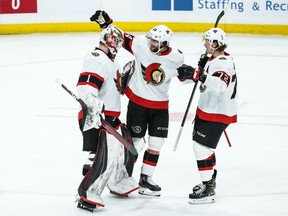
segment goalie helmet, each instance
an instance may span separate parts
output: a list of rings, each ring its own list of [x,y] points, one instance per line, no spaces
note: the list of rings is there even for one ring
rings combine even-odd
[[[108,27],[102,30],[100,38],[100,42],[106,46],[109,50],[112,57],[115,57],[117,53],[121,47],[123,42],[123,35],[121,31],[119,29],[112,25],[109,25]]]
[[[167,26],[163,25],[158,25],[151,29],[146,36],[148,40],[148,45],[150,50],[153,52],[157,53],[166,48],[169,47],[169,44],[172,37],[172,32]],[[156,51],[152,51],[151,46],[151,39],[157,41],[158,41],[158,50]]]
[[[222,47],[226,48],[227,46],[227,41],[226,34],[222,29],[218,28],[212,28],[205,32],[204,37],[205,40],[208,40],[209,43],[211,48],[214,49],[219,49],[217,48]],[[215,41],[219,44],[217,45],[219,46],[215,47],[212,46]]]

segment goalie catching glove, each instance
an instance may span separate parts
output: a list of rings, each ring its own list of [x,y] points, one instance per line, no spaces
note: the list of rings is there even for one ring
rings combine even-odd
[[[90,21],[94,22],[94,21],[98,23],[100,27],[101,28],[103,29],[107,27],[111,24],[113,23],[113,21],[105,11],[97,10],[94,15],[93,14],[90,18]]]
[[[82,99],[87,107],[87,110],[83,110],[83,111],[86,115],[83,131],[86,131],[93,128],[99,129],[100,128],[102,124],[101,122],[101,118],[100,116],[102,112],[103,114],[104,109],[104,105],[103,101],[98,98],[98,97],[91,93],[87,93]]]
[[[121,95],[123,95],[128,84],[135,70],[135,60],[132,60],[125,64],[125,66],[123,68],[123,73],[117,73],[117,79],[115,81],[117,89]]]

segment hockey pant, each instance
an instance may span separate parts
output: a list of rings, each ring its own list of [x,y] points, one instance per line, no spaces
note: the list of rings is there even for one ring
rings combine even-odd
[[[99,135],[98,146],[95,155],[94,161],[91,167],[88,172],[83,179],[78,189],[78,193],[81,198],[85,201],[99,206],[104,206],[104,202],[100,196],[106,186],[116,194],[124,194],[126,195],[135,190],[138,189],[138,184],[132,176],[133,169],[134,163],[134,156],[119,142],[111,135],[107,134],[104,129],[100,129]],[[129,138],[127,133],[127,129],[123,124],[120,128],[123,136]]]

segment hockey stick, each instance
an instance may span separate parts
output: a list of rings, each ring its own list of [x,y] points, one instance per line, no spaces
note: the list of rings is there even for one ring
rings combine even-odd
[[[100,115],[102,126],[112,135],[129,150],[133,155],[137,156],[138,154],[136,149],[133,144],[129,142],[120,134]],[[82,100],[77,96],[62,83],[61,83],[59,79],[56,79],[55,82],[57,83],[67,92],[77,101],[80,103],[82,110],[83,110],[87,109],[87,107],[83,100]],[[85,118],[85,117],[86,116],[82,117]]]
[[[226,131],[227,130],[224,130],[224,134],[230,148],[231,147],[232,147],[230,140]]]
[[[182,133],[183,128],[186,121],[187,116],[193,99],[194,97],[195,92],[198,84],[198,79],[195,83],[190,97],[188,103],[184,116],[182,120],[181,126],[178,133],[175,144],[173,150],[175,152],[178,145],[180,137]],[[223,9],[220,14],[218,16],[214,25],[215,29],[217,27],[220,20],[223,16],[224,16],[225,12]],[[207,50],[204,55],[204,57],[206,57],[208,53],[207,54]],[[202,71],[201,72],[202,74]]]

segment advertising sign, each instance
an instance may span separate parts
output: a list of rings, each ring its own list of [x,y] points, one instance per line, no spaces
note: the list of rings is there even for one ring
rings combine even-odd
[[[37,0],[0,0],[0,14],[5,14],[30,13],[37,13]]]

